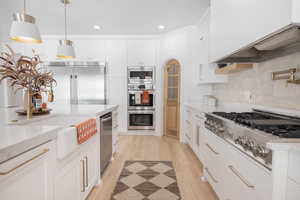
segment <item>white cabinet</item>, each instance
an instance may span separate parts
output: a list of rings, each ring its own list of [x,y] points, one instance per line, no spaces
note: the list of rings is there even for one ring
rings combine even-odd
[[[197,56],[195,58],[198,64],[196,65],[197,69],[197,84],[201,84],[222,83],[227,82],[227,76],[225,75],[219,75],[215,74],[215,69],[217,68],[216,64],[210,64],[209,59],[209,52],[211,40],[210,39],[210,10],[208,9],[204,16],[202,18],[200,23],[196,28],[193,34],[195,39],[194,39],[196,47],[195,51],[197,52]]]
[[[205,131],[204,125],[205,117],[199,113],[195,113],[194,116],[194,124],[195,144],[194,150],[198,157],[201,162],[203,163],[205,162],[204,155],[205,142],[204,139],[204,129]]]
[[[80,194],[82,190],[83,192],[82,176],[79,175],[83,172],[80,165],[79,164],[80,162],[78,153],[74,153],[76,154],[65,160],[64,162],[59,164],[62,165],[66,165],[61,169],[59,169],[56,175],[55,180],[54,199],[57,200],[66,200],[64,199],[80,200]]]
[[[112,127],[112,132],[113,136],[112,134],[113,149],[113,153],[115,153],[119,151],[118,146],[118,134],[119,136],[118,129],[119,125],[118,120],[118,113],[117,111],[113,111],[112,116],[112,121],[113,119],[112,124],[113,122]]]
[[[80,145],[79,149],[78,149],[66,158],[63,160],[57,160],[56,172],[55,181],[55,188],[54,192],[55,200],[62,200],[69,199],[80,200],[84,200],[88,195],[92,189],[98,182],[100,178],[100,157],[99,134],[96,134],[86,142]]]
[[[81,150],[80,166],[82,186],[81,184],[81,198],[82,200],[86,198],[94,186],[97,182],[100,176],[100,154],[98,153],[100,148],[99,145],[99,133],[92,138],[84,144],[82,145]]]
[[[127,61],[128,66],[156,66],[157,60],[157,55],[156,57],[157,52],[157,48],[158,44],[157,40],[153,39],[154,40],[146,39],[142,39],[138,40],[128,40],[127,43],[127,53],[128,63]]]
[[[294,22],[299,22],[299,12],[296,11],[300,9],[299,0],[238,0],[240,1],[232,0],[221,1],[219,0],[211,0],[211,37],[210,60],[213,62],[219,60],[252,43]]]
[[[205,147],[204,151],[205,157],[204,167],[205,171],[205,176],[219,197],[220,199],[229,200],[242,200],[240,199],[249,200],[255,199],[264,200],[268,200],[272,199],[272,184],[271,171],[269,171],[252,160],[235,148],[208,130],[206,128],[205,135]]]
[[[94,59],[102,61],[105,61],[107,52],[106,51],[106,42],[105,40],[97,39],[75,39],[73,45],[75,49],[76,57],[79,59]]]
[[[298,184],[292,180],[290,179],[288,179],[287,182],[286,199],[287,200],[299,200],[300,196],[300,184]]]
[[[185,118],[184,125],[184,139],[185,137],[184,141],[192,148],[193,148],[193,134],[194,136],[193,131],[193,119],[191,110],[187,107],[186,107],[184,111],[185,112],[184,114]]]
[[[43,145],[24,153],[19,156],[1,164],[0,167],[0,196],[1,200],[18,200],[22,199],[39,200],[53,200],[53,182],[55,157],[56,153],[55,150],[55,146],[52,141],[48,143]]]

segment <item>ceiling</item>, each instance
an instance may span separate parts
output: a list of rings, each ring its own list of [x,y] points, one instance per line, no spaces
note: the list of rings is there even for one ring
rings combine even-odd
[[[209,0],[121,0],[72,0],[68,10],[69,14],[68,25],[69,23],[69,34],[80,35],[91,34],[95,35],[100,34],[156,34],[196,23],[209,5]],[[38,25],[42,34],[63,34],[64,27],[63,18],[63,4],[58,0],[27,0],[27,13],[36,17]],[[23,0],[1,0],[1,4],[0,11],[1,15],[0,22],[0,30],[4,36],[8,34],[12,18],[12,13],[22,11],[23,4]],[[163,31],[156,29],[161,24],[167,28]],[[93,25],[100,25],[102,30],[94,30]]]

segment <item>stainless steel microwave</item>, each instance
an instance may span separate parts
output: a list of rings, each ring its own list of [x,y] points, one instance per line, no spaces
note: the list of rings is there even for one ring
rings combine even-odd
[[[155,77],[155,71],[153,66],[148,66],[130,67],[129,65],[128,70],[128,83],[142,83],[153,82]]]

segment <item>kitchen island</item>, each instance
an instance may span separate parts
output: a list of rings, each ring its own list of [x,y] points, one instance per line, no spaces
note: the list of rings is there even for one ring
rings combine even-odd
[[[37,200],[45,199],[53,199],[57,200],[70,199],[74,199],[81,200],[86,198],[93,187],[101,182],[100,173],[100,117],[109,113],[115,113],[118,107],[114,105],[69,105],[53,105],[49,106],[54,110],[49,115],[35,116],[31,120],[26,120],[26,116],[20,116],[15,113],[16,108],[0,109],[0,134],[1,138],[0,145],[0,191],[1,199],[6,200],[16,200],[21,198]],[[89,119],[96,119],[97,127],[97,133],[81,144],[77,144],[77,139],[76,128],[72,126]],[[113,135],[117,131],[113,129]],[[113,115],[113,125],[115,120]]]

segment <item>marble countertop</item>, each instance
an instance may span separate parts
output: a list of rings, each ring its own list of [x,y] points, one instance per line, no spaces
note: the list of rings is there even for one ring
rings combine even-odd
[[[0,145],[0,164],[5,161],[28,150],[52,140],[56,139],[57,135],[57,131],[62,127],[56,126],[16,126],[11,125],[7,126],[0,126],[1,131],[0,136],[1,136]]]
[[[51,118],[55,116],[62,116],[60,115],[67,116],[89,116],[91,117],[96,116],[100,116],[110,112],[118,108],[118,106],[116,105],[82,105],[60,104],[52,104],[48,106],[48,107],[52,109],[51,114],[47,115],[35,116],[33,116],[33,118],[29,120],[26,119],[26,116],[21,116],[17,114],[16,114],[15,110],[19,109],[21,108],[0,108],[0,126],[3,125],[25,125],[30,123],[33,122],[48,119],[46,118]]]
[[[0,108],[0,163],[25,151],[48,141],[56,139],[58,131],[62,129],[73,125],[91,117],[95,117],[103,115],[117,109],[118,105],[71,105],[65,104],[65,105],[59,104],[61,105],[49,105],[53,110],[50,115],[36,116],[27,121],[26,116],[20,116],[15,113],[16,108]]]

